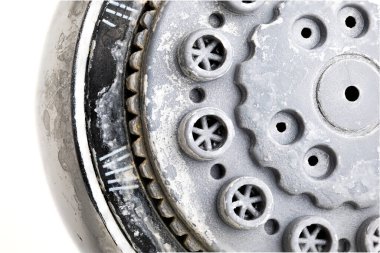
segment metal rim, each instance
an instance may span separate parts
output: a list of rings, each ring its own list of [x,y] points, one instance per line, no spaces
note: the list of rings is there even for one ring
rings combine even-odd
[[[108,231],[122,252],[133,252],[134,250],[120,229],[109,207],[99,186],[99,184],[92,161],[91,154],[87,139],[87,135],[85,109],[85,85],[87,60],[93,34],[93,30],[98,20],[98,17],[102,7],[103,2],[99,1],[93,1],[90,4],[85,17],[78,42],[77,50],[74,66],[75,76],[72,84],[74,92],[73,99],[73,121],[74,135],[77,147],[78,157],[81,161],[81,165],[86,175],[86,180],[91,192],[89,192]]]

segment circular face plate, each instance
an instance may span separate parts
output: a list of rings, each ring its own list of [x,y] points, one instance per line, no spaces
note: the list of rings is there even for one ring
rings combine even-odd
[[[360,219],[349,219],[353,214],[367,217],[376,210],[378,195],[377,142],[378,132],[376,127],[366,132],[361,129],[354,134],[334,128],[317,108],[330,101],[320,94],[325,68],[332,69],[337,59],[348,59],[342,62],[348,67],[351,61],[356,61],[374,75],[363,77],[376,81],[377,71],[374,55],[378,52],[375,36],[376,24],[366,29],[366,33],[360,36],[363,41],[348,40],[337,13],[346,6],[320,3],[306,5],[302,2],[276,3],[265,3],[250,15],[238,15],[222,4],[211,2],[169,2],[161,12],[145,52],[146,66],[141,72],[144,79],[141,98],[142,120],[148,151],[154,158],[154,170],[167,198],[189,229],[208,250],[262,250],[279,251],[283,249],[282,234],[289,223],[298,217],[306,215],[314,215],[329,221],[341,238],[348,238],[354,248],[355,226],[361,223]],[[233,212],[225,213],[220,206],[220,197],[227,182],[240,177],[255,177],[267,184],[273,197],[273,208],[268,217],[255,228],[239,224],[238,220],[231,219]],[[231,68],[217,79],[205,81],[194,78],[183,70],[181,51],[189,35],[206,32],[222,35],[229,43],[233,52]],[[188,143],[196,138],[187,126],[192,113],[207,108],[218,108],[231,120],[235,134],[227,151],[211,159],[200,157]],[[353,106],[346,98],[345,89],[355,84],[348,83],[345,87],[336,92],[334,107],[341,102]],[[265,228],[268,221],[279,223],[278,232],[271,235],[266,232]],[[333,121],[354,126],[360,123],[341,120],[345,115],[337,114]],[[369,18],[375,16],[370,5],[364,5],[359,8],[366,11]],[[359,207],[371,207],[357,212],[344,203],[351,203]],[[253,40],[255,51],[250,58],[250,45],[246,40]],[[368,121],[375,119],[370,111],[357,117],[368,117]],[[363,81],[370,91],[378,87]],[[215,13],[221,22],[215,27]],[[278,17],[273,16],[275,8],[279,8]],[[350,109],[351,119],[357,114]],[[329,89],[329,85],[323,83],[323,89]],[[344,75],[343,71],[335,71],[340,76]],[[258,23],[272,23],[257,27]],[[331,97],[333,92],[323,91]],[[296,211],[288,206],[299,207]],[[366,148],[357,149],[358,145]]]

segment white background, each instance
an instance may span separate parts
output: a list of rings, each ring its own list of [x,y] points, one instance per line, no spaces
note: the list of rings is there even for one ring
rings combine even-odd
[[[19,1],[1,1],[0,28],[0,116],[0,132],[1,136],[0,157],[0,253],[7,253],[19,252],[26,253],[32,252],[45,253],[75,253],[79,252],[65,228],[54,203],[47,184],[39,152],[36,124],[35,105],[40,62],[48,29],[53,15],[57,6],[57,1],[49,0],[23,0]]]

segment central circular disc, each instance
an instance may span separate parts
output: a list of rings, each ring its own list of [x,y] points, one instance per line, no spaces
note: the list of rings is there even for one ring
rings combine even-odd
[[[379,123],[379,85],[380,81],[379,74],[379,68],[373,61],[358,55],[344,55],[335,58],[326,68],[323,72],[317,85],[316,94],[316,101],[319,110],[325,120],[333,127],[338,130],[343,132],[362,135],[367,133],[378,127]]]

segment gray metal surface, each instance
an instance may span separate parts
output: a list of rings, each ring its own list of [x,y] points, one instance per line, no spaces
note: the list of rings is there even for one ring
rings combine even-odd
[[[105,110],[101,128],[112,133],[106,136],[110,143],[128,134],[128,143],[102,156],[95,151],[96,133],[90,141],[85,112],[91,110],[84,92],[87,66],[94,67],[88,60],[97,44],[92,40],[102,4],[78,2],[63,4],[56,21],[63,26],[52,29],[54,39],[48,48],[40,95],[39,121],[46,165],[61,208],[74,236],[86,252],[128,252],[148,244],[163,250],[181,250],[183,246],[192,251],[378,251],[379,245],[379,29],[379,5],[371,2],[294,1],[285,3],[268,1],[171,1],[163,4],[156,2],[144,5],[137,24],[132,22],[126,41],[119,41],[109,57],[117,62],[115,85],[100,94],[110,94],[102,105],[106,109],[118,98],[126,99],[126,118],[117,117],[116,122],[128,120],[128,133],[120,128],[112,132],[109,127],[116,115]],[[100,177],[97,157],[116,173],[119,157],[111,157],[117,150],[130,150],[124,155],[134,159],[129,164],[141,190],[125,193],[118,188],[106,189],[109,183]],[[123,206],[114,205],[111,198],[116,192],[130,202]],[[111,1],[112,8],[131,11],[128,6],[120,2]],[[102,43],[121,31],[116,28],[101,38]],[[115,91],[120,87],[126,76],[126,95]],[[124,227],[122,219],[132,217],[128,221],[133,227]],[[109,9],[108,13],[123,19],[120,13]],[[103,19],[103,23],[112,28],[117,26]],[[112,181],[125,180],[123,173]],[[145,227],[142,234],[134,225]],[[138,241],[145,236],[148,241]],[[146,217],[147,212],[155,217]]]
[[[98,172],[103,165],[114,170],[105,172],[112,175],[122,171],[114,166],[119,162],[124,162],[124,158],[133,156],[129,142],[119,148],[100,155],[105,151],[96,153],[96,148],[91,141],[91,134],[86,127],[89,105],[89,96],[85,95],[86,89],[95,90],[95,85],[87,84],[89,67],[101,67],[103,77],[117,75],[113,88],[99,94],[99,100],[105,104],[106,109],[97,111],[102,117],[102,122],[110,123],[103,130],[109,130],[102,137],[113,140],[112,145],[116,145],[126,132],[119,129],[109,134],[110,130],[120,121],[125,125],[125,119],[118,114],[117,122],[112,121],[111,107],[119,101],[118,96],[124,101],[124,92],[114,92],[123,86],[123,68],[127,51],[129,50],[128,41],[134,37],[132,31],[136,26],[135,21],[140,14],[143,18],[150,15],[143,15],[141,3],[98,2],[79,2],[67,2],[60,4],[46,49],[39,93],[38,122],[40,129],[40,137],[47,174],[58,205],[70,233],[82,252],[130,252],[183,251],[184,249],[170,232],[154,209],[146,196],[137,191],[130,191],[127,196],[123,187],[116,188],[113,182],[124,182],[123,174],[118,173],[118,178],[104,182]],[[102,64],[94,61],[88,64],[96,52],[96,46],[103,46],[119,36],[125,38],[125,41],[118,41],[112,47],[113,55],[109,55],[112,61],[117,61],[118,65],[113,66],[105,71]],[[121,29],[111,22],[121,23],[109,16],[100,21],[104,9],[111,7],[114,9],[135,12],[130,18],[130,25]],[[101,36],[101,25],[115,28],[112,32]],[[129,173],[138,174],[133,162],[129,162]],[[126,202],[115,200],[116,193],[125,196]],[[112,15],[120,19],[120,12],[111,11]],[[124,106],[118,106],[119,111],[125,112]],[[102,163],[96,163],[96,155]],[[95,152],[95,160],[90,156]],[[127,223],[123,223],[123,218],[127,218]],[[96,43],[99,36],[101,43]],[[109,84],[105,81],[102,85]]]
[[[82,177],[82,172],[80,168],[80,162],[75,149],[75,142],[72,124],[71,104],[72,100],[71,80],[77,42],[80,28],[86,13],[89,2],[64,2],[60,3],[50,31],[50,37],[45,49],[44,64],[41,70],[41,76],[39,90],[38,122],[40,138],[40,145],[43,152],[44,164],[51,188],[57,204],[69,232],[81,251],[86,252],[123,252],[122,248],[117,245],[107,229],[107,226],[98,211],[98,207],[93,201],[92,196],[88,194],[86,186],[86,179]]]

